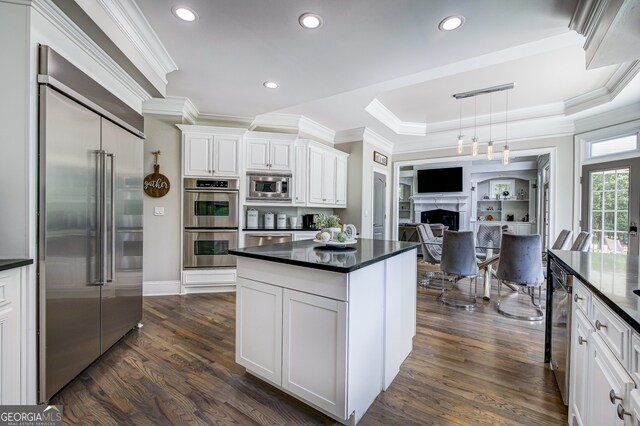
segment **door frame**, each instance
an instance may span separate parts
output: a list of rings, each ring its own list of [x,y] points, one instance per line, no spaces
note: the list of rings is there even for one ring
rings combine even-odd
[[[397,238],[393,233],[389,234],[389,228],[394,225],[390,222],[391,212],[391,203],[389,202],[391,195],[390,172],[380,167],[372,166],[371,169],[371,178],[372,188],[371,186],[372,193],[370,205],[370,220],[369,227],[371,231],[371,238],[373,238],[373,218],[374,202],[373,187],[375,179],[375,172],[385,175],[386,179],[385,198],[385,215],[384,224],[385,228],[384,235],[384,239],[388,240],[391,235],[391,238]],[[393,195],[397,197],[397,192]]]
[[[398,161],[393,161],[392,165],[393,177],[393,181],[391,184],[393,190],[391,224],[391,239],[398,240],[399,190],[398,185],[400,174],[400,167],[405,166],[415,166],[429,164],[448,163],[456,161],[473,161],[474,157],[470,154],[466,155],[453,155],[436,158],[425,158],[412,160]],[[557,147],[551,146],[552,147],[536,148],[511,151],[512,155],[523,156],[528,156],[549,154],[549,177],[550,181],[549,192],[549,199],[553,207],[550,211],[550,226],[549,231],[551,235],[556,235],[556,215],[557,155]],[[538,210],[536,213],[539,218],[541,191],[537,190],[536,193]],[[540,224],[537,217],[536,226],[536,232],[540,232]],[[428,155],[429,150],[416,154],[419,155]],[[472,198],[470,193],[468,205],[470,204]],[[468,212],[472,208],[468,206]]]

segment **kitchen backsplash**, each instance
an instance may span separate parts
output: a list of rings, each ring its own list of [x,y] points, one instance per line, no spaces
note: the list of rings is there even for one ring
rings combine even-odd
[[[287,227],[289,223],[288,218],[295,215],[297,218],[298,227],[302,227],[302,215],[307,214],[318,214],[322,213],[327,214],[334,214],[334,210],[330,208],[298,207],[270,205],[271,206],[245,206],[244,208],[242,220],[242,228],[246,227],[247,221],[247,210],[252,209],[258,210],[258,227],[260,228],[264,226],[264,214],[269,212],[274,213],[274,216],[279,213],[283,213],[287,215]]]

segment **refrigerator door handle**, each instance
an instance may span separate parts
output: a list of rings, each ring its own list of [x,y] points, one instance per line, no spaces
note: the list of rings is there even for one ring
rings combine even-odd
[[[116,176],[115,167],[115,154],[111,153],[106,153],[106,157],[110,157],[111,169],[111,177],[110,182],[111,186],[110,190],[111,208],[110,207],[111,235],[110,260],[109,264],[110,272],[106,281],[107,283],[115,281],[115,250],[116,244],[115,237],[116,233],[115,224],[115,185],[116,181],[115,176]],[[106,232],[105,234],[105,240],[106,238]]]
[[[98,233],[97,237],[98,241],[98,249],[96,255],[96,261],[98,264],[98,274],[97,281],[89,283],[92,286],[105,286],[105,275],[104,252],[105,237],[104,230],[106,218],[104,212],[105,206],[105,193],[106,189],[105,174],[105,169],[106,165],[105,156],[106,152],[103,150],[96,150],[95,152],[98,158],[98,172],[97,170],[98,180],[97,196],[98,212],[97,216],[98,220]]]

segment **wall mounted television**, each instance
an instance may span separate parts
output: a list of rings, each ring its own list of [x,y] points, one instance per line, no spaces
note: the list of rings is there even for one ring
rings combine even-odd
[[[438,193],[463,192],[463,167],[453,167],[451,168],[429,169],[422,169],[417,171],[417,193]]]

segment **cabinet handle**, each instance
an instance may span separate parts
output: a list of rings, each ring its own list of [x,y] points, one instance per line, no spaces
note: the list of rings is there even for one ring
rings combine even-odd
[[[616,395],[614,390],[612,389],[611,389],[609,394],[609,398],[612,404],[616,404],[615,403],[616,400],[623,401],[623,398]]]
[[[212,170],[208,170],[208,173],[212,173],[213,171]]]
[[[587,342],[587,339],[585,339],[581,336],[578,336],[578,342],[581,346],[582,345]]]
[[[624,420],[624,416],[632,416],[632,414],[631,413],[626,411],[622,405],[622,404],[619,403],[617,406],[617,409],[616,409],[618,417],[622,420]]]
[[[582,297],[581,297],[576,293],[574,296],[574,302],[576,302],[576,304],[579,300],[583,300],[586,298]]]
[[[597,330],[601,330],[601,328],[607,328],[607,325],[603,324],[598,320],[596,320],[595,325],[595,326]]]

